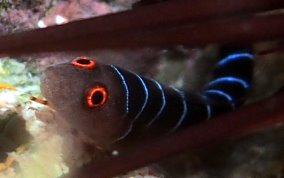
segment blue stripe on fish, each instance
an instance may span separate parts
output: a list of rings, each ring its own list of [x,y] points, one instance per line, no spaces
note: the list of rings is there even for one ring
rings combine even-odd
[[[115,72],[118,76],[120,78],[125,90],[125,95],[126,99],[125,97],[126,102],[124,103],[126,103],[125,110],[126,110],[124,116],[128,116],[127,115],[129,112],[129,91],[128,86],[124,77],[121,73],[118,68],[113,65],[110,65],[111,67]]]
[[[226,98],[230,105],[232,105],[232,109],[235,109],[233,102],[233,98],[231,96],[224,92],[219,90],[215,90],[211,89],[213,90],[206,90],[205,93],[206,94],[210,96],[210,94],[214,94],[213,95],[215,94],[223,97]]]
[[[247,88],[245,89],[249,88],[249,84],[244,80],[234,77],[222,77],[218,78],[208,83],[208,85],[209,87],[218,83],[233,82],[239,83],[240,84],[245,88]]]
[[[231,62],[233,62],[237,60],[243,59],[247,60],[248,59],[252,60],[254,59],[254,55],[253,55],[250,53],[235,53],[237,54],[233,54],[229,55],[217,63],[218,66],[221,66]]]
[[[145,83],[141,77],[139,75],[135,74],[136,77],[140,80],[141,84],[143,87],[145,94],[145,99],[143,104],[140,110],[133,120],[134,123],[140,116],[144,110],[146,106],[148,101],[149,95],[148,89]]]
[[[146,126],[149,127],[151,126],[153,122],[155,122],[158,117],[159,119],[159,117],[163,111],[166,105],[166,100],[164,91],[162,85],[155,80],[152,80],[158,87],[160,91],[162,96],[161,99],[162,103],[160,108],[156,114],[150,121],[151,122],[148,122]]]
[[[178,120],[177,124],[168,132],[171,133],[175,131],[180,127],[184,120],[188,111],[188,107],[186,102],[184,92],[177,89],[173,87],[172,88],[178,93],[179,93],[181,99],[183,103],[183,106],[182,113],[179,119]]]

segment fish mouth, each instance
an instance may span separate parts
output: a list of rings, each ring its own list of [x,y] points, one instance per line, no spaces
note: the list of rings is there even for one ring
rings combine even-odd
[[[62,85],[58,76],[60,76],[54,69],[53,71],[53,67],[49,67],[41,74],[40,87],[41,93],[42,95],[45,99],[45,101],[38,101],[41,102],[47,102],[49,106],[53,104],[52,103],[53,98],[56,98],[60,96],[57,96],[60,91],[57,91]]]
[[[48,78],[49,78],[47,74],[45,72],[41,75],[40,88],[41,92],[44,97],[47,98],[48,98],[49,95],[51,95],[50,82]]]

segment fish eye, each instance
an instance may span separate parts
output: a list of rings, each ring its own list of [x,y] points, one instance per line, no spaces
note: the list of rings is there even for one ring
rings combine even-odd
[[[100,85],[96,85],[89,90],[86,98],[88,107],[92,108],[101,107],[106,103],[108,97],[108,93],[105,87]]]
[[[87,69],[92,69],[96,67],[96,62],[85,56],[80,56],[82,57],[79,57],[73,60],[71,63],[73,66],[79,67]]]

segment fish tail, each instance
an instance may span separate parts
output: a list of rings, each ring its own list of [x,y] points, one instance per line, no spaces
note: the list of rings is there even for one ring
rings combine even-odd
[[[224,110],[232,109],[232,110],[237,108],[246,101],[247,97],[252,85],[251,84],[253,75],[254,61],[255,57],[252,52],[253,51],[249,48],[223,47],[221,50],[221,58],[217,64],[214,73],[213,78],[205,87],[202,93],[208,98],[209,102],[216,106],[216,114]]]

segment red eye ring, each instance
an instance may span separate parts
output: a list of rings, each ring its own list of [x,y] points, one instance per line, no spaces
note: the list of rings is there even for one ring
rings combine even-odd
[[[73,60],[71,63],[73,66],[79,67],[87,69],[94,69],[96,66],[96,62],[85,56],[80,56],[82,57],[79,57]]]
[[[108,95],[107,91],[105,87],[100,85],[95,85],[97,86],[92,87],[88,92],[86,99],[88,107],[93,108],[97,107],[101,107],[106,103],[108,96]]]

